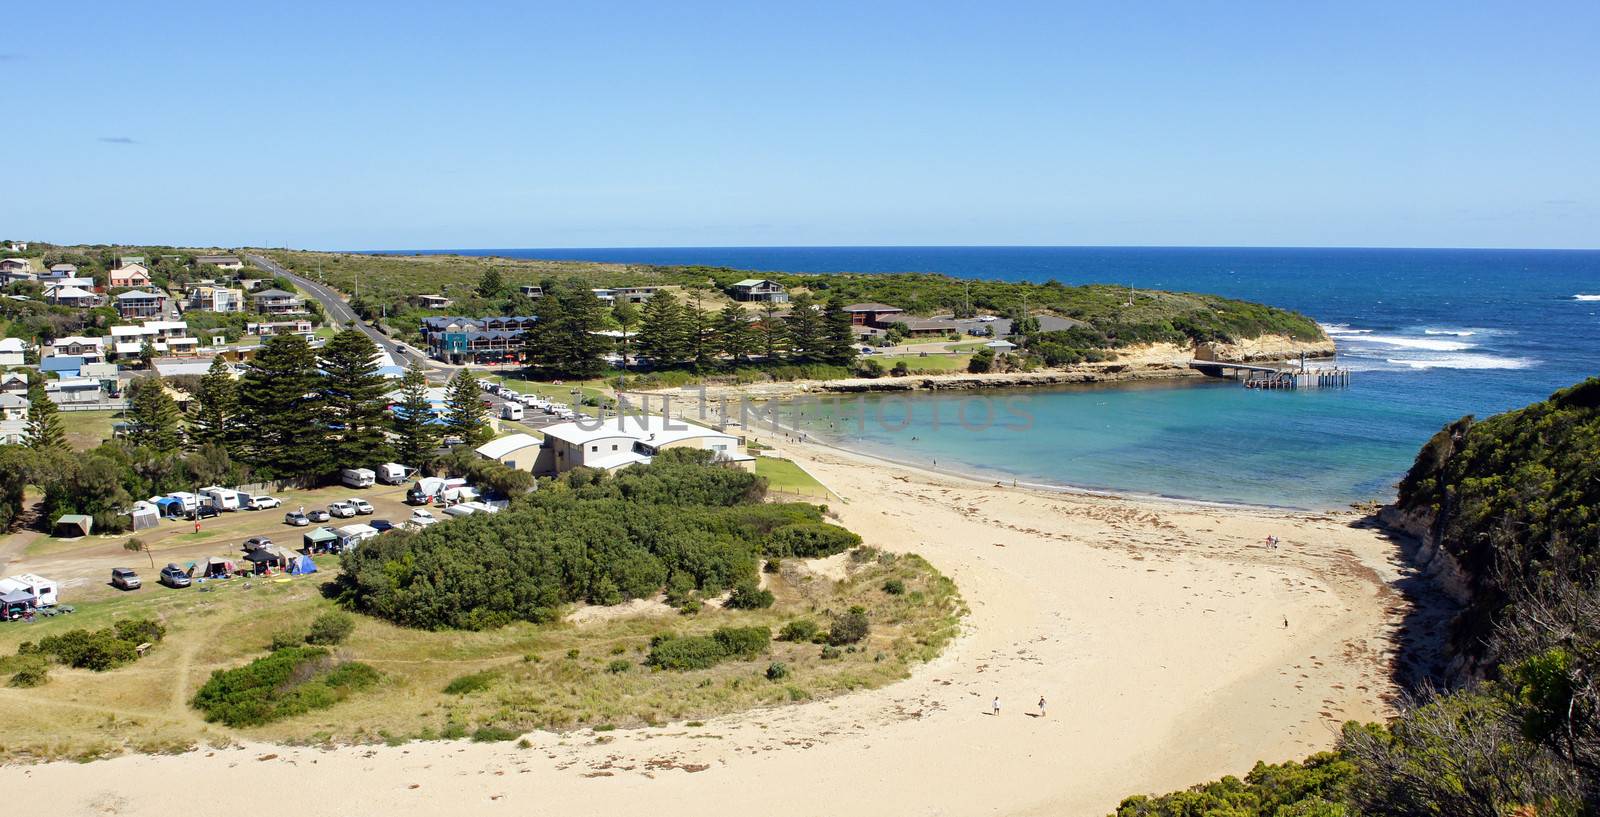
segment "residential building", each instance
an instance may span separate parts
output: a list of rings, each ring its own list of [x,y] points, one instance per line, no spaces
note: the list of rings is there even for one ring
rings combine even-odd
[[[542,298],[544,294],[542,286],[536,285],[521,285],[517,288],[521,295],[534,299]]]
[[[117,360],[127,360],[139,358],[147,342],[158,356],[177,355],[193,355],[198,353],[200,341],[188,335],[187,323],[183,321],[147,321],[139,326],[115,326],[111,328],[113,342],[112,357]]]
[[[81,375],[81,371],[87,361],[83,357],[64,355],[41,358],[39,368],[42,374],[55,374],[60,377],[77,377]]]
[[[11,445],[21,445],[25,443],[28,437],[26,421],[0,421],[0,444]]]
[[[523,342],[524,330],[498,330],[491,330],[429,333],[428,338],[429,354],[437,359],[458,362],[486,363],[495,362],[510,362],[519,358]]]
[[[6,285],[17,282],[33,282],[38,281],[39,276],[37,274],[25,269],[13,269],[0,269],[0,286]]]
[[[76,265],[64,262],[51,265],[47,273],[44,277],[50,279],[69,278],[73,278],[77,277],[78,269]]]
[[[642,286],[638,287],[628,287],[614,288],[609,291],[612,297],[613,302],[623,301],[634,304],[641,304],[646,302],[662,288],[657,286]]]
[[[26,394],[28,387],[28,376],[21,372],[8,372],[0,375],[0,393],[15,394]]]
[[[27,272],[31,271],[31,266],[29,261],[25,258],[12,257],[10,258],[0,259],[0,272]]]
[[[106,339],[98,337],[68,336],[56,339],[47,345],[48,357],[65,356],[71,356],[93,361],[103,360]]]
[[[25,396],[8,392],[0,392],[0,421],[26,421],[28,417],[29,403]]]
[[[846,305],[843,310],[850,314],[852,324],[858,326],[868,326],[880,328],[886,328],[904,314],[903,309],[885,304],[872,302]]]
[[[742,301],[787,303],[790,297],[783,286],[773,281],[764,279],[744,279],[732,285],[730,289],[730,294],[734,299]]]
[[[26,251],[29,245],[29,242],[13,241],[7,241],[4,246],[4,250],[11,252],[21,252]]]
[[[28,346],[27,342],[19,338],[0,338],[0,367],[12,367],[24,365],[26,353]]]
[[[119,315],[125,319],[150,318],[158,318],[166,314],[169,299],[165,293],[153,290],[132,290],[115,295],[115,306]]]
[[[420,330],[425,337],[438,333],[503,330],[510,331],[525,331],[533,328],[537,322],[536,316],[492,316],[481,318],[451,317],[429,317],[422,320]]]
[[[97,305],[100,298],[93,292],[78,286],[61,283],[51,283],[45,287],[44,295],[47,301],[53,304],[78,308],[91,308]]]
[[[64,405],[102,402],[106,396],[99,380],[80,378],[70,378],[50,381],[45,384],[47,398],[59,405]]]
[[[605,420],[589,419],[549,426],[543,429],[544,443],[532,463],[528,462],[530,452],[520,447],[502,455],[515,458],[518,466],[540,475],[560,474],[578,467],[596,468],[609,471],[639,463],[648,463],[655,454],[671,448],[697,448],[717,452],[718,461],[749,470],[754,468],[754,457],[742,452],[742,441],[736,436],[684,421],[653,414],[623,413]]]
[[[450,307],[453,302],[450,298],[440,295],[420,295],[417,300],[419,305],[423,308],[430,309],[445,309]]]
[[[244,311],[244,293],[240,290],[215,286],[197,286],[190,291],[187,305],[188,309],[220,313],[238,313]]]
[[[261,337],[292,334],[300,335],[310,338],[314,333],[314,328],[310,320],[293,320],[295,321],[272,322],[254,322],[246,324],[246,334]]]
[[[292,314],[304,311],[301,298],[295,294],[279,289],[273,288],[254,293],[250,296],[256,312],[269,315]]]
[[[108,280],[110,288],[139,288],[151,286],[152,281],[149,270],[141,263],[126,263],[128,259],[124,259],[124,264],[111,270],[108,274]]]
[[[238,270],[243,269],[244,264],[237,256],[227,255],[200,255],[195,257],[194,263],[197,268],[203,265],[208,265],[227,270]]]

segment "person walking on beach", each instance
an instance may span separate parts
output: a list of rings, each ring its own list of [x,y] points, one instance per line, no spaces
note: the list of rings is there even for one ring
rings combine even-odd
[[[1001,705],[998,697],[994,697],[992,705],[992,714],[995,716],[999,716],[1001,712]]]
[[[1043,718],[1046,716],[1046,700],[1042,695],[1038,702],[1038,717]]]

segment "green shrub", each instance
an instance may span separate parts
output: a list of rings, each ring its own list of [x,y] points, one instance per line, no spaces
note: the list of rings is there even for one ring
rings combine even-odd
[[[488,689],[499,676],[499,672],[495,670],[485,670],[460,676],[449,682],[443,689],[444,694],[461,695],[476,693]]]
[[[777,681],[787,677],[790,673],[786,665],[781,662],[772,662],[767,669],[765,675],[768,680]]]
[[[629,671],[633,666],[632,662],[625,659],[614,659],[607,665],[607,672],[614,674],[620,674]]]
[[[270,637],[268,647],[269,652],[275,652],[280,650],[294,648],[300,646],[305,642],[305,638],[295,632],[287,630],[275,631]]]
[[[22,661],[8,681],[8,686],[20,688],[30,688],[39,686],[49,681],[49,664],[43,660],[35,658]]]
[[[905,586],[903,581],[897,578],[887,580],[882,587],[884,592],[891,595],[901,595],[905,593]]]
[[[157,622],[147,619],[133,619],[117,622],[113,627],[95,631],[76,629],[43,638],[36,644],[26,644],[19,648],[19,654],[44,654],[72,667],[104,671],[135,661],[139,656],[137,648],[140,644],[157,642],[165,635],[165,628]]]
[[[207,721],[238,727],[260,725],[313,710],[330,707],[357,691],[375,684],[380,677],[376,671],[364,664],[336,662],[324,648],[299,646],[275,651],[241,667],[215,671],[192,699],[192,705],[203,712]]]
[[[865,609],[856,605],[843,615],[836,618],[829,632],[829,645],[838,646],[857,643],[867,636],[870,627]]]
[[[521,733],[517,731],[499,726],[486,725],[480,727],[472,733],[472,741],[477,742],[504,742],[513,740],[519,737]]]
[[[166,633],[166,627],[153,619],[142,618],[122,620],[115,623],[112,627],[117,638],[137,644],[149,643],[153,644],[162,641]]]
[[[822,647],[820,654],[821,659],[826,660],[839,659],[842,655],[842,651],[835,647],[830,645],[826,645]]]
[[[730,658],[753,659],[767,650],[771,639],[770,631],[763,626],[735,628],[719,628],[708,636],[689,636],[659,635],[652,640],[652,648],[646,662],[649,666],[670,670],[683,670],[706,669]]]
[[[860,536],[842,527],[820,522],[803,522],[784,526],[773,531],[767,538],[765,550],[768,555],[784,557],[813,558],[828,556],[848,550],[861,544]]]
[[[315,645],[330,646],[340,644],[348,637],[355,627],[355,622],[352,616],[341,611],[335,610],[324,612],[313,621],[305,638],[306,643]]]
[[[771,607],[775,600],[774,595],[769,591],[761,588],[753,581],[744,581],[736,586],[723,606],[733,609],[763,609]]]
[[[791,642],[804,642],[809,641],[817,635],[819,628],[815,621],[808,619],[798,619],[783,625],[777,640]]]

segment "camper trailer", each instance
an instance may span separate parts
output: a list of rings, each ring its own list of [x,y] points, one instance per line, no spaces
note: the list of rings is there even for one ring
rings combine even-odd
[[[200,489],[200,494],[210,502],[214,507],[224,511],[237,511],[241,508],[240,496],[237,491],[217,486],[210,486]]]
[[[512,402],[507,402],[502,404],[501,413],[501,419],[517,421],[521,421],[524,416],[524,407],[520,403]]]
[[[186,515],[192,513],[198,509],[200,502],[200,498],[196,494],[187,492],[172,492],[167,497],[176,501],[181,509],[181,515]]]
[[[59,601],[59,583],[34,574],[20,574],[0,580],[0,595],[8,594],[19,591],[32,595],[35,600],[35,606],[40,607],[55,606]]]
[[[338,537],[337,541],[341,550],[353,548],[362,542],[377,536],[379,532],[374,528],[365,524],[353,524],[338,528],[336,532]]]
[[[388,485],[398,485],[404,483],[410,470],[405,466],[397,463],[386,463],[381,465],[376,469],[378,482]]]
[[[345,486],[355,488],[362,488],[374,486],[375,481],[375,473],[371,469],[361,468],[352,468],[342,470],[342,481]]]
[[[466,480],[459,478],[448,479],[433,477],[425,477],[420,479],[407,491],[406,503],[416,505],[426,505],[444,495],[446,491],[466,485]]]

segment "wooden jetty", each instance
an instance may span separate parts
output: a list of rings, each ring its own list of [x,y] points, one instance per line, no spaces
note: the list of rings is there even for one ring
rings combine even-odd
[[[1344,388],[1349,386],[1350,370],[1335,366],[1326,368],[1308,368],[1303,360],[1300,364],[1265,365],[1238,363],[1213,360],[1191,360],[1188,366],[1212,376],[1238,379],[1245,388],[1273,390],[1284,389],[1297,390],[1301,389]]]

